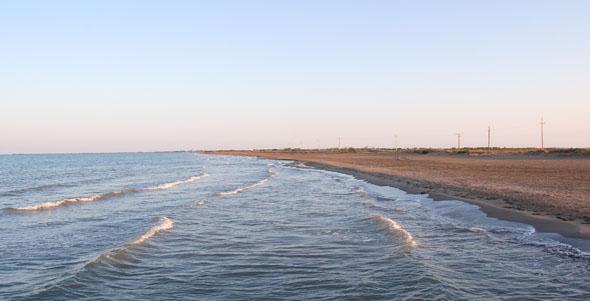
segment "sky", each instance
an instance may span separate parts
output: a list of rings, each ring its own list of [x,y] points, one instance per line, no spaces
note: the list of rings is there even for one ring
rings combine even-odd
[[[590,1],[525,0],[513,1],[321,1],[0,1],[0,153],[99,152],[298,147],[313,148],[341,146],[393,147],[397,141],[399,147],[456,147],[456,133],[462,133],[462,146],[487,146],[487,127],[491,127],[492,145],[503,147],[540,146],[540,117],[545,119],[545,147],[590,147]]]

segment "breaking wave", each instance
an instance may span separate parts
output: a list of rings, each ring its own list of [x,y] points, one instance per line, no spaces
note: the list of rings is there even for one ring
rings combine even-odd
[[[401,238],[410,246],[415,247],[416,243],[412,235],[401,226],[397,222],[392,219],[384,217],[380,215],[375,215],[370,217],[370,219],[377,222],[383,226],[385,230],[391,234]]]
[[[145,253],[140,250],[136,246],[140,245],[155,235],[162,231],[172,229],[174,225],[174,221],[166,217],[162,217],[157,225],[154,226],[145,233],[133,241],[123,246],[111,250],[96,257],[86,264],[84,268],[88,268],[99,265],[104,265],[120,269],[130,268],[136,266],[141,262],[140,257]]]
[[[487,230],[483,228],[477,227],[470,227],[467,229],[471,232],[476,233],[487,233]]]
[[[294,161],[296,162],[293,162],[286,165],[297,168],[301,168],[305,169],[310,167],[308,166],[304,163],[299,161]]]
[[[32,211],[53,209],[53,208],[68,204],[74,203],[85,202],[89,202],[107,199],[113,197],[115,197],[130,193],[138,192],[140,190],[134,189],[127,189],[129,190],[118,191],[101,194],[85,197],[71,198],[67,198],[56,201],[42,203],[19,207],[13,208],[7,208],[16,211]]]
[[[190,183],[209,175],[207,174],[203,174],[198,176],[192,176],[187,179],[153,186],[142,189],[130,189],[119,191],[110,192],[84,197],[69,198],[37,204],[11,208],[6,208],[7,210],[18,211],[32,211],[47,210],[66,205],[75,203],[79,203],[97,201],[120,196],[127,194],[150,190],[160,190],[172,188],[178,185],[183,184]]]
[[[137,266],[141,262],[140,258],[143,254],[135,250],[130,249],[126,247],[122,247],[107,252],[95,258],[89,262],[84,266],[84,270],[91,268],[94,266],[100,266],[102,265],[118,269],[124,269],[133,267]]]
[[[252,184],[237,188],[233,190],[229,191],[222,192],[218,193],[218,195],[223,196],[232,195],[240,193],[245,190],[254,188],[261,185],[265,184],[269,179],[270,178],[267,178],[260,180]]]
[[[151,228],[145,233],[141,236],[132,242],[132,244],[138,244],[142,243],[147,240],[161,231],[166,230],[172,229],[174,225],[173,221],[167,217],[162,217],[159,223]]]
[[[147,190],[160,190],[169,189],[179,185],[193,182],[202,178],[209,176],[206,173],[198,176],[192,176],[187,179],[166,183],[155,186],[152,186],[145,189]]]

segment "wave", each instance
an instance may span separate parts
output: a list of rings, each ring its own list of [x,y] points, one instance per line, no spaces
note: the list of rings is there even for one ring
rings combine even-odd
[[[303,168],[301,169],[309,168],[309,166],[308,166],[302,162],[298,161],[293,161],[295,162],[292,162],[285,164],[285,166],[297,168]]]
[[[396,214],[402,214],[406,213],[406,211],[400,208],[385,205],[375,202],[373,199],[369,198],[363,198],[361,201],[362,204],[367,207],[371,209],[376,209],[376,210],[381,212],[385,211],[390,212]]]
[[[525,244],[526,245],[543,248],[547,253],[569,258],[576,260],[580,260],[586,262],[584,263],[590,264],[590,252],[581,250],[577,247],[565,242],[558,241],[550,238],[534,237],[530,236],[530,237],[521,237],[517,238],[517,241]]]
[[[123,269],[135,267],[141,262],[140,257],[146,252],[137,247],[155,235],[162,231],[172,229],[174,225],[174,221],[167,217],[162,217],[159,222],[145,233],[136,239],[120,247],[108,251],[96,257],[85,264],[83,270],[99,265],[105,265],[119,269]]]
[[[107,250],[90,258],[71,272],[57,279],[48,285],[42,290],[32,295],[34,299],[47,299],[36,296],[45,296],[47,291],[56,289],[61,290],[69,288],[76,289],[80,287],[80,283],[84,283],[90,279],[94,279],[95,276],[101,277],[105,271],[116,272],[116,274],[110,274],[114,277],[125,277],[125,274],[119,274],[121,270],[140,267],[144,257],[154,246],[143,243],[162,231],[168,230],[174,228],[174,221],[167,217],[161,217],[158,223],[152,227],[145,233],[136,239],[118,247]],[[90,276],[83,274],[91,273]]]
[[[192,176],[187,179],[153,186],[142,189],[129,189],[120,191],[116,191],[84,197],[69,198],[37,204],[11,208],[6,208],[4,209],[15,211],[32,211],[47,210],[66,205],[76,203],[90,202],[95,201],[102,200],[113,197],[118,197],[126,194],[139,192],[149,190],[162,190],[171,188],[181,184],[190,183],[209,175],[207,173],[197,176]]]
[[[369,195],[367,191],[361,186],[358,187],[353,191],[357,194],[364,198],[368,197]]]
[[[145,233],[141,236],[132,242],[132,244],[140,244],[149,239],[161,231],[166,230],[172,229],[174,225],[174,224],[173,220],[172,220],[167,217],[162,217],[159,223],[151,228]]]
[[[195,206],[197,207],[201,207],[205,205],[208,202],[205,200],[199,200],[195,202]]]
[[[549,245],[545,246],[545,250],[550,253],[565,257],[573,258],[574,259],[583,260],[590,263],[590,253],[582,251],[579,249],[571,245],[563,243],[557,243],[554,245]]]
[[[416,243],[412,235],[394,220],[389,218],[384,217],[380,215],[375,215],[370,217],[370,219],[377,222],[382,225],[389,233],[397,237],[401,237],[409,246],[415,247]]]
[[[267,178],[260,180],[252,184],[237,188],[233,190],[229,191],[222,192],[218,193],[218,195],[223,196],[232,195],[240,193],[245,190],[254,188],[261,185],[265,184],[269,179],[270,178]]]
[[[155,186],[147,187],[146,190],[160,190],[169,189],[179,185],[193,182],[209,175],[206,173],[198,176],[192,176],[184,180],[175,181],[173,182],[165,183]]]
[[[467,223],[467,224],[453,220],[449,220],[445,220],[445,225],[444,227],[451,231],[465,232],[469,232],[479,234],[494,234],[507,235],[513,238],[525,239],[530,237],[537,232],[534,227],[524,224],[511,226],[506,224],[502,225],[496,222],[492,223],[485,223],[482,221],[477,222],[476,224],[472,223]]]
[[[373,197],[361,186],[359,186],[354,189],[353,193],[359,196],[361,200],[360,201],[363,205],[372,209],[376,209],[381,212],[385,211],[395,213],[405,213],[406,211],[396,207],[389,203],[383,203],[377,202],[381,199],[378,197]]]
[[[46,210],[72,203],[89,202],[107,199],[108,198],[120,196],[125,194],[130,193],[138,192],[140,190],[134,189],[129,189],[127,190],[110,192],[86,197],[71,198],[67,198],[56,201],[48,202],[20,207],[8,208],[9,209],[17,211],[29,211]]]
[[[487,233],[488,231],[486,229],[478,227],[470,227],[467,229],[471,232],[476,233]]]

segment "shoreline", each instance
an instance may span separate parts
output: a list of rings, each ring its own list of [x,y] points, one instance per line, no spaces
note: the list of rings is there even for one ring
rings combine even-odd
[[[461,201],[478,206],[488,217],[496,218],[502,220],[523,223],[533,226],[537,232],[550,233],[557,233],[569,238],[590,239],[590,224],[584,224],[576,222],[564,221],[555,217],[544,215],[536,215],[531,212],[503,207],[506,203],[501,201],[490,202],[490,200],[483,200],[473,197],[471,198],[433,190],[429,184],[384,174],[369,173],[348,168],[341,168],[319,163],[296,160],[311,167],[350,175],[356,178],[378,186],[387,186],[397,188],[411,194],[427,194],[429,198],[435,201],[454,200]]]
[[[375,185],[392,187],[400,189],[412,194],[426,194],[435,201],[448,200],[458,200],[478,206],[488,217],[527,224],[533,226],[537,232],[548,233],[557,233],[567,238],[590,239],[590,223],[585,219],[574,219],[557,211],[543,210],[531,206],[530,202],[519,204],[517,199],[506,199],[495,194],[475,187],[449,185],[435,181],[436,177],[431,180],[423,178],[419,179],[381,172],[363,170],[364,166],[356,166],[352,164],[343,164],[341,160],[329,160],[323,156],[329,156],[324,153],[314,157],[304,153],[294,154],[274,153],[255,151],[217,151],[215,152],[204,152],[209,154],[234,155],[256,157],[266,159],[284,160],[301,162],[311,167],[346,174]]]

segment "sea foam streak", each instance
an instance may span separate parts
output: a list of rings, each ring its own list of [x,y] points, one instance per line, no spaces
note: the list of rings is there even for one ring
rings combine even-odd
[[[162,217],[159,223],[151,228],[145,233],[141,236],[132,242],[132,244],[139,244],[147,240],[161,231],[166,230],[172,229],[174,225],[173,221],[167,217]]]
[[[43,203],[20,207],[12,208],[11,209],[19,211],[27,211],[46,210],[61,206],[67,204],[72,203],[85,202],[89,202],[101,200],[121,195],[128,193],[136,192],[139,190],[132,189],[127,190],[111,192],[95,195],[87,197],[67,198],[60,200],[51,202],[47,202]]]
[[[268,181],[269,179],[268,177],[257,182],[246,186],[240,187],[230,191],[222,192],[218,193],[218,195],[223,196],[237,194],[245,190],[257,187],[258,186],[262,185]]]
[[[412,235],[394,220],[384,217],[380,215],[373,215],[370,219],[379,223],[384,226],[387,231],[392,234],[403,238],[406,243],[413,247],[417,245]]]
[[[22,211],[26,211],[45,210],[50,209],[61,206],[68,203],[85,202],[94,201],[100,199],[100,195],[94,195],[96,196],[77,198],[68,198],[57,201],[52,202],[48,202],[39,204],[13,208],[15,210]]]
[[[118,196],[130,193],[135,193],[148,190],[160,190],[172,188],[178,185],[183,184],[190,183],[202,178],[208,176],[206,173],[198,176],[192,176],[187,179],[158,185],[149,187],[142,189],[130,189],[119,191],[109,192],[86,197],[68,198],[62,199],[57,201],[47,202],[39,204],[35,204],[21,207],[12,208],[8,208],[9,210],[24,211],[29,211],[46,210],[55,208],[64,205],[73,203],[88,202],[96,201]]]
[[[192,176],[187,179],[183,180],[176,181],[168,183],[161,184],[159,185],[146,188],[146,190],[162,190],[172,188],[179,185],[193,182],[202,178],[209,176],[206,173],[198,176]]]

